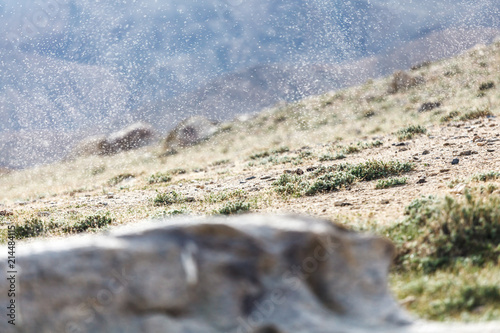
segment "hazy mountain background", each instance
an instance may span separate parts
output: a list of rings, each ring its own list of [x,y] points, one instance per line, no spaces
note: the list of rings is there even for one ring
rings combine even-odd
[[[219,120],[228,119],[240,113],[253,112],[281,101],[289,101],[358,83],[425,60],[432,60],[453,55],[478,43],[488,43],[498,36],[500,25],[500,4],[499,0],[481,1],[423,0],[419,1],[383,0],[337,1],[190,0],[144,1],[5,0],[0,2],[0,157],[0,165],[18,168],[52,161],[63,156],[75,141],[87,135],[110,131],[138,120],[151,121],[160,132],[165,132],[180,120],[191,114],[204,114]]]

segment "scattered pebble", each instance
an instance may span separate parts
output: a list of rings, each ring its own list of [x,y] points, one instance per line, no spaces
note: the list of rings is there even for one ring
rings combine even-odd
[[[384,199],[379,202],[382,204],[389,204],[390,202],[390,200]]]
[[[353,206],[352,205],[352,204],[348,202],[344,201],[338,201],[333,204],[337,207]]]
[[[400,142],[398,143],[393,143],[392,146],[396,146],[397,147],[401,146],[405,146],[408,144],[405,142]]]
[[[426,179],[425,177],[421,177],[416,183],[417,184],[421,184],[426,183]]]
[[[450,171],[450,169],[442,169],[441,168],[440,173],[445,173]]]
[[[430,154],[430,151],[428,150],[424,150],[422,153],[422,155],[426,155]]]
[[[185,196],[185,201],[188,202],[194,202],[195,200],[195,198],[191,196],[187,196],[186,198]]]
[[[457,158],[453,159],[451,163],[452,165],[456,165],[459,164],[459,160],[460,159]]]
[[[312,172],[316,170],[318,168],[316,167],[309,167],[305,170],[308,172]]]
[[[245,179],[245,180],[249,181],[250,180],[256,179],[256,177],[254,176],[252,176]]]
[[[3,211],[0,211],[0,216],[13,216],[13,212],[5,210],[1,210]]]
[[[259,179],[263,180],[266,180],[271,178],[271,176],[264,176]]]
[[[495,149],[487,149],[487,152],[495,152]]]
[[[299,168],[294,172],[298,175],[303,175],[304,173],[305,172],[301,169]]]

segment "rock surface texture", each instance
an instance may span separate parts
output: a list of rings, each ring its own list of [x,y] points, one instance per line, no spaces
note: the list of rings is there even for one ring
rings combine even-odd
[[[451,328],[445,325],[412,324],[411,320],[399,307],[387,290],[387,276],[394,249],[390,242],[382,238],[350,232],[328,222],[304,217],[247,215],[230,218],[188,218],[146,222],[118,229],[103,235],[92,235],[45,242],[17,243],[16,312],[16,326],[8,325],[6,319],[0,321],[0,332],[135,332],[207,332],[295,333],[354,332],[446,332]],[[480,326],[458,326],[452,328],[453,332],[494,332],[494,324]],[[0,279],[0,305],[4,310],[8,307],[7,290],[10,284],[6,279]],[[1,258],[0,269],[6,273],[6,258]]]
[[[218,124],[202,116],[194,116],[186,119],[178,124],[168,135],[164,142],[165,150],[174,149],[186,147],[194,145],[208,139],[216,133],[218,129]]]

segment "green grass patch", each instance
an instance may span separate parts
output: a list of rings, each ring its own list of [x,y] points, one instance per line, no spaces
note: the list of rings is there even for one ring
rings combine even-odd
[[[469,262],[475,265],[482,265],[487,262],[497,262],[500,254],[500,197],[495,195],[472,194],[468,192],[459,200],[451,197],[438,198],[432,197],[416,199],[406,208],[404,220],[384,230],[385,235],[396,243],[398,247],[398,256],[396,262],[399,269],[412,269],[417,271],[430,272],[462,261]]]
[[[167,173],[163,173],[159,172],[150,176],[147,181],[148,181],[149,184],[153,184],[164,183],[168,182],[173,178]]]
[[[245,213],[249,211],[251,207],[250,203],[246,203],[242,201],[233,201],[235,202],[230,202],[226,204],[219,209],[215,211],[216,214],[223,215],[229,215]]]
[[[396,178],[384,179],[378,180],[378,181],[375,187],[377,189],[384,189],[393,187],[398,186],[405,185],[407,182],[407,177],[402,177],[404,178]]]
[[[485,182],[487,181],[500,179],[500,172],[492,171],[488,171],[490,172],[486,172],[475,174],[472,178],[473,181],[478,181]]]
[[[15,224],[14,235],[16,239],[21,239],[41,236],[51,232],[59,228],[59,224],[52,222],[46,222],[40,219],[34,218],[30,219],[26,219],[23,224]]]
[[[284,196],[300,197],[305,195],[312,196],[321,193],[337,191],[357,181],[369,181],[396,175],[414,170],[414,164],[410,163],[402,163],[398,161],[391,161],[387,162],[374,160],[371,160],[366,162],[354,165],[346,163],[326,167],[322,166],[317,169],[308,177],[289,174],[283,174],[273,184],[275,191]]]
[[[427,133],[427,132],[426,128],[420,125],[411,125],[409,126],[399,130],[395,133],[399,141],[403,141],[412,139],[416,134],[423,134]]]
[[[88,231],[95,231],[106,227],[110,225],[114,220],[107,214],[101,215],[97,215],[89,216],[82,220],[70,225],[69,224],[62,227],[62,231],[66,233],[80,233]]]
[[[397,298],[401,300],[410,300],[405,306],[409,311],[426,320],[450,321],[449,320],[473,321],[500,320],[500,269],[498,265],[489,264],[481,268],[470,265],[459,264],[452,267],[429,274],[421,272],[393,272],[390,277],[390,285]]]
[[[172,192],[159,192],[153,200],[154,205],[157,206],[161,206],[170,205],[178,203],[182,203],[186,201],[185,197],[181,194],[174,191],[170,191]]]

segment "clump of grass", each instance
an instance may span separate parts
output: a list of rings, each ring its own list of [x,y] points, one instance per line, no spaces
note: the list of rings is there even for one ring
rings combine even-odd
[[[172,192],[167,192],[157,193],[156,197],[153,200],[154,205],[159,206],[171,205],[173,204],[185,202],[185,197],[182,195],[174,191],[170,191]]]
[[[500,273],[498,266],[490,265],[479,271],[475,266],[458,264],[451,268],[437,271],[431,274],[408,272],[398,272],[391,275],[391,286],[399,299],[413,299],[405,306],[411,311],[417,314],[420,318],[428,320],[490,320],[498,319],[500,315],[500,297],[497,277]]]
[[[385,230],[386,235],[397,243],[399,247],[397,262],[400,268],[408,268],[426,272],[431,272],[459,261],[469,261],[478,266],[488,261],[497,261],[500,254],[500,196],[473,194],[466,192],[463,199],[459,200],[449,197],[439,199],[431,197],[414,200],[406,209],[406,217],[403,221],[392,226]]]
[[[148,183],[151,184],[164,183],[168,182],[173,178],[168,174],[159,172],[152,175],[148,178]]]
[[[330,154],[325,154],[319,157],[319,160],[320,162],[338,160],[347,158],[346,157],[344,153],[340,152],[334,155]]]
[[[442,122],[448,122],[460,116],[460,112],[458,111],[451,111],[448,115],[444,116],[439,120]]]
[[[257,153],[254,154],[249,157],[252,160],[254,160],[272,156],[273,155],[277,155],[282,154],[286,152],[289,152],[290,149],[286,146],[285,146],[274,149]]]
[[[231,163],[229,159],[222,159],[224,160],[219,160],[212,163],[211,162],[211,166],[219,166]]]
[[[187,174],[187,170],[182,168],[176,168],[169,171],[169,173],[173,175]]]
[[[125,180],[133,178],[136,176],[130,173],[123,173],[125,174],[120,174],[108,180],[108,185],[113,186],[114,186],[120,183]]]
[[[25,220],[23,224],[16,225],[14,231],[14,235],[16,239],[21,239],[40,236],[59,228],[59,224],[52,222],[44,222],[43,220],[35,218]]]
[[[353,183],[355,181],[356,177],[351,174],[347,172],[337,172],[335,173],[328,173],[320,177],[306,190],[305,194],[308,196],[312,196],[321,193],[337,191],[341,188]]]
[[[491,111],[487,108],[483,109],[478,109],[469,112],[460,117],[460,119],[461,121],[472,120],[485,117],[491,116],[493,115]]]
[[[483,91],[491,89],[495,87],[495,83],[491,81],[487,82],[485,82],[480,84],[479,89],[479,91]]]
[[[373,160],[354,165],[346,163],[338,165],[318,168],[309,178],[312,179],[312,183],[305,179],[303,176],[284,174],[276,181],[272,184],[275,186],[275,191],[285,196],[289,196],[300,197],[305,195],[311,196],[322,193],[337,191],[352,184],[356,181],[368,181],[383,178],[408,172],[414,169],[414,164],[410,163],[402,163],[398,161],[390,161],[388,162]]]
[[[382,179],[378,181],[375,187],[377,189],[384,189],[397,186],[404,185],[407,183],[407,177],[402,177],[404,178],[398,178]]]
[[[407,127],[402,129],[396,132],[399,141],[403,141],[412,139],[416,134],[424,134],[427,132],[426,128],[420,125],[411,125]]]
[[[500,179],[500,172],[492,171],[488,171],[490,172],[486,172],[475,174],[472,178],[473,181],[478,181],[485,182],[487,181]]]
[[[87,231],[94,231],[108,226],[114,221],[109,215],[105,214],[106,215],[95,215],[89,216],[82,220],[72,225],[67,225],[62,228],[62,231],[66,233],[81,233]]]
[[[237,201],[233,202],[230,202],[226,204],[218,210],[216,212],[217,214],[224,215],[228,215],[239,214],[244,213],[249,211],[251,207],[251,205],[242,201]]]
[[[309,184],[302,176],[291,174],[282,174],[277,180],[272,183],[273,186],[275,186],[275,191],[283,196],[287,196],[298,197],[303,196]]]

